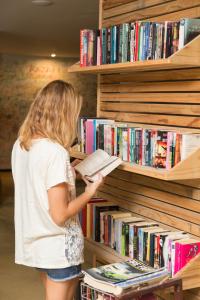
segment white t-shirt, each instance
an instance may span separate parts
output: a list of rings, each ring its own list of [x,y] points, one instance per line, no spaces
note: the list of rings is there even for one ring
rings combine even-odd
[[[45,138],[33,140],[32,146],[29,151],[22,150],[18,140],[15,142],[12,153],[12,169],[15,186],[15,262],[21,264],[34,267],[45,268],[63,268],[83,263],[83,246],[84,244],[82,231],[77,215],[67,221],[64,227],[57,226],[49,214],[49,207],[47,191],[51,187],[63,182],[69,183],[70,187],[71,202],[75,196],[75,189],[74,178],[71,166],[68,152],[60,145]]]

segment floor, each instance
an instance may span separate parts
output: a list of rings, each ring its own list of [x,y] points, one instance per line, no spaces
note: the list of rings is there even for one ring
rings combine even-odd
[[[14,237],[13,214],[13,186],[11,174],[10,172],[1,172],[0,175],[1,186],[0,189],[0,300],[40,300],[44,299],[44,293],[42,285],[39,278],[38,272],[32,268],[25,267],[18,265],[14,264]]]

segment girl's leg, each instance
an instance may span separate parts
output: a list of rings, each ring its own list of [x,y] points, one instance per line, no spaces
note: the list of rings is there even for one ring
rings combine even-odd
[[[46,280],[46,300],[72,300],[75,293],[75,290],[77,286],[79,279],[77,278],[62,282],[57,282],[52,280],[47,277]]]
[[[40,272],[40,277],[44,287],[46,290],[46,282],[47,276],[45,272]]]

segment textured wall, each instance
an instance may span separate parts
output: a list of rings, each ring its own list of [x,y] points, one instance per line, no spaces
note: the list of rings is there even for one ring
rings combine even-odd
[[[83,115],[94,116],[96,109],[96,76],[90,75],[85,75],[71,74],[67,72],[67,67],[73,64],[78,59],[46,59],[35,57],[16,56],[6,55],[0,55],[0,169],[10,169],[10,156],[13,143],[15,141],[19,127],[23,120],[34,97],[39,89],[51,81],[57,79],[62,79],[71,83],[77,88],[82,95],[84,102],[81,114]]]

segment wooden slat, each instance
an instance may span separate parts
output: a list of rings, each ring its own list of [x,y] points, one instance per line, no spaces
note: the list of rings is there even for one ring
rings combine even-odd
[[[149,82],[145,83],[141,82],[136,82],[125,84],[106,84],[101,86],[101,92],[127,93],[129,92],[133,93],[134,92],[176,92],[182,92],[184,91],[189,92],[193,91],[194,92],[199,92],[200,90],[200,81],[192,80],[194,81],[180,81],[177,85],[177,81],[155,82]]]
[[[142,195],[149,198],[161,201],[161,202],[168,203],[168,204],[178,206],[187,210],[190,210],[199,212],[200,210],[200,202],[195,200],[190,199],[182,196],[175,195],[171,193],[165,191],[157,190],[151,187],[147,187],[143,185],[127,182],[123,180],[114,178],[108,176],[105,181],[105,184],[109,184],[108,185],[121,190],[123,191],[127,191],[137,195]],[[200,214],[198,214],[198,219],[200,216]]]
[[[101,78],[101,83],[108,83],[133,82],[137,81],[142,82],[147,82],[158,81],[156,82],[164,81],[191,80],[193,79],[200,80],[200,68],[190,68],[192,69],[187,69],[186,73],[184,69],[179,70],[153,71],[141,72],[137,72],[137,74],[129,74],[131,73],[125,74],[112,74],[102,75]]]
[[[108,0],[110,1],[104,0],[103,3],[103,8],[104,10],[114,7],[127,3],[135,1],[138,1],[136,0]]]
[[[120,197],[119,195],[115,195],[111,194],[106,191],[102,192],[103,191],[99,191],[98,194],[99,196],[116,203],[120,206],[125,208],[126,209],[138,214],[144,217],[149,218],[160,223],[161,224],[165,224],[174,228],[175,229],[183,230],[192,234],[196,236],[200,237],[200,229],[198,225],[182,220],[181,220],[177,217],[171,216],[167,214],[162,212],[156,211],[154,209],[137,204],[136,203],[132,204],[124,199],[124,197]]]
[[[147,93],[142,93],[137,92],[135,93],[101,93],[101,94],[100,98],[103,103],[103,101],[110,102],[117,102],[115,101],[124,102],[138,102],[143,103],[147,102],[151,103],[155,102],[164,103],[186,103],[190,104],[191,103],[200,104],[200,93],[196,92],[197,93],[189,93],[185,92],[173,93],[168,92],[162,93],[155,93],[151,92]]]
[[[127,201],[131,203],[132,203],[132,205],[136,204],[141,205],[144,207],[153,209],[156,211],[162,212],[172,216],[181,216],[181,219],[197,224],[200,224],[200,214],[181,207],[177,207],[176,205],[166,203],[166,202],[158,200],[154,198],[152,198],[138,194],[136,194],[129,190],[123,190],[119,188],[111,186],[112,185],[105,184],[104,186],[100,188],[100,191],[107,192],[110,194],[124,198],[124,203]],[[200,231],[200,227],[199,225],[199,229]]]
[[[167,115],[156,115],[150,114],[128,113],[122,112],[124,113],[118,112],[111,112],[101,111],[99,115],[99,117],[106,118],[114,119],[114,120],[122,122],[131,122],[147,124],[154,124],[170,126],[175,126],[196,128],[200,128],[200,118],[196,117],[179,116]]]
[[[123,3],[122,5],[118,6],[105,10],[104,9],[103,18],[106,19],[116,16],[132,12],[134,15],[135,11],[137,11],[146,8],[151,8],[149,7],[155,6],[155,7],[160,4],[165,3],[171,3],[173,4],[177,1],[175,0],[148,0],[144,1],[136,0],[138,1],[133,1],[129,3]]]
[[[124,112],[145,113],[161,114],[178,115],[192,115],[199,116],[200,118],[200,105],[174,104],[154,104],[142,103],[142,104],[134,102],[135,103],[110,103],[102,102],[101,105],[101,110],[104,111]]]
[[[198,0],[189,1],[187,0],[177,0],[177,1],[166,3],[138,10],[134,12],[134,15],[131,10],[131,12],[125,13],[121,15],[114,16],[107,19],[106,20],[103,16],[103,26],[107,27],[115,24],[119,24],[127,22],[131,22],[137,20],[146,20],[152,18],[157,18],[162,15],[166,15],[172,13],[176,13],[186,9],[191,9],[191,7],[194,11],[196,8],[200,8],[200,4]],[[167,20],[166,17],[165,20]]]
[[[163,184],[163,180],[156,179],[149,177],[144,177],[138,174],[125,172],[118,169],[117,169],[112,172],[112,177],[116,178],[130,182],[141,185],[141,187],[143,186],[148,187],[152,187],[155,189],[168,192],[170,191],[171,194],[175,194],[189,198],[193,199],[200,200],[200,189],[192,186],[190,185],[191,183],[187,181],[184,181],[184,185],[183,183],[166,182],[166,180]],[[200,180],[198,180],[198,187],[200,184]],[[194,180],[191,182],[194,183]]]
[[[169,13],[158,16],[153,17],[145,19],[148,21],[150,21],[163,22],[167,20],[170,21],[178,21],[182,18],[199,18],[200,16],[200,7],[196,7],[192,8],[186,9],[172,13]],[[103,24],[104,26],[104,21]]]

